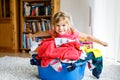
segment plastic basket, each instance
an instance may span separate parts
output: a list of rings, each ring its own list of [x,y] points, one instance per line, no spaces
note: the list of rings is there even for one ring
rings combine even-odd
[[[82,79],[84,76],[84,72],[86,64],[85,60],[84,62],[75,63],[76,67],[75,69],[69,72],[66,67],[68,65],[64,63],[64,65],[62,62],[63,69],[59,72],[57,72],[50,66],[44,68],[40,66],[38,66],[38,74],[40,79],[43,80],[82,80]]]

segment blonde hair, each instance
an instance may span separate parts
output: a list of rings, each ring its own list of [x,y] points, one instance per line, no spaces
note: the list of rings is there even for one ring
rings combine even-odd
[[[69,26],[71,32],[74,33],[74,31],[72,21],[72,17],[70,16],[71,15],[65,12],[57,12],[53,17],[52,21],[52,25],[55,26],[55,24],[59,22],[61,18],[65,21],[66,21],[66,22]],[[57,33],[53,30],[54,31],[53,34]]]

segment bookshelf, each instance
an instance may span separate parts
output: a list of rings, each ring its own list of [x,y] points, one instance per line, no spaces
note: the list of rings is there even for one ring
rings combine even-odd
[[[32,40],[34,39],[27,36],[27,35],[31,33],[32,34],[38,33],[39,31],[39,36],[34,38],[35,41],[38,41],[43,39],[46,38],[50,37],[49,32],[51,29],[52,16],[57,12],[59,11],[60,5],[60,0],[20,0],[20,50],[23,52],[29,51],[30,50],[31,40]]]

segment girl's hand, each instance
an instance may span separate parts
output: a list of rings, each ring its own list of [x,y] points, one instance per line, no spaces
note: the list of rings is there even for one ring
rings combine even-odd
[[[108,43],[104,42],[102,42],[102,45],[106,47],[108,46]]]
[[[35,35],[31,33],[27,34],[28,37],[31,38],[29,37],[35,38]]]
[[[33,37],[33,34],[31,33],[28,34],[29,37]]]
[[[35,41],[35,37],[37,37],[33,34],[31,33],[25,35],[29,38],[32,38],[33,41]]]

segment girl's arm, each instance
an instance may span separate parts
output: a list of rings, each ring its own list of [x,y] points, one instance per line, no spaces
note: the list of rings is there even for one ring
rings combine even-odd
[[[28,34],[29,37],[33,37],[33,38],[37,37],[46,36],[51,36],[51,34],[49,32],[45,31],[40,31],[42,32],[37,32],[33,34],[31,33]]]
[[[82,38],[88,41],[94,42],[104,46],[108,46],[109,45],[105,42],[98,39],[91,35],[90,35],[80,32],[79,37],[80,38]]]

